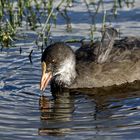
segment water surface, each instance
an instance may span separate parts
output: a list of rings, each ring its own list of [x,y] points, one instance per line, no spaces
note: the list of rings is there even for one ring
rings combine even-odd
[[[42,94],[39,90],[39,82],[41,74],[40,63],[41,52],[37,49],[33,54],[32,65],[30,62],[28,57],[27,52],[30,52],[29,48],[23,46],[24,53],[19,54],[19,48],[14,48],[6,49],[1,52],[0,59],[1,70],[0,71],[0,77],[1,81],[0,86],[0,135],[3,140],[24,139],[48,139],[52,140],[65,139],[113,139],[130,139],[135,138],[139,139],[140,137],[139,131],[140,127],[140,91],[123,93],[111,93],[107,94],[107,95],[103,93],[97,94],[91,91],[78,91],[70,94],[69,92],[59,94],[55,101],[52,96],[49,88]]]
[[[85,140],[109,140],[140,139],[140,91],[121,93],[118,92],[106,94],[102,93],[96,94],[92,91],[78,91],[74,93],[65,92],[59,95],[55,101],[53,98],[49,86],[43,94],[39,91],[39,84],[41,73],[40,63],[41,51],[33,42],[36,36],[35,32],[28,35],[33,37],[23,42],[17,42],[17,47],[9,48],[4,48],[0,53],[0,138],[3,140],[20,140],[24,139],[31,140],[33,139],[38,140],[78,140],[76,139]],[[73,37],[74,38],[89,37],[89,31],[90,27],[86,9],[84,5],[77,3],[71,9],[70,14],[73,15],[73,30],[70,34],[65,32],[65,23],[61,21],[57,27],[58,28],[52,28],[52,34],[53,40],[64,39]],[[121,29],[124,35],[139,35],[140,27],[139,19],[140,15],[139,6],[139,1],[137,0],[134,8],[129,12],[130,9],[125,8],[119,11],[120,17],[112,23]],[[97,24],[101,27],[101,17],[102,13],[99,12],[99,19],[97,19]],[[33,50],[32,57],[32,64],[30,61],[28,56],[32,49]],[[106,2],[107,9],[110,3]],[[79,19],[76,23],[75,19]]]

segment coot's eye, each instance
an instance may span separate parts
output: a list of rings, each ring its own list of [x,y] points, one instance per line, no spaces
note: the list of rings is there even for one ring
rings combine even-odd
[[[54,59],[53,58],[52,63],[56,63],[56,60]]]

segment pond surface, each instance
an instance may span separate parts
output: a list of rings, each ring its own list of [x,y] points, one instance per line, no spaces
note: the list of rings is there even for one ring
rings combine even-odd
[[[24,139],[31,140],[78,140],[76,139],[85,140],[109,140],[140,139],[140,91],[123,93],[112,93],[107,95],[103,93],[95,94],[91,91],[78,91],[74,94],[66,93],[59,95],[57,99],[53,100],[49,87],[42,95],[39,89],[39,84],[41,73],[40,62],[41,54],[41,50],[30,41],[19,44],[14,48],[4,48],[0,53],[0,139],[5,140],[20,140]],[[139,6],[140,2],[137,0],[137,4],[130,16],[129,15],[128,9],[121,10],[122,14],[117,24],[125,35],[133,34],[134,35],[139,35],[140,27],[139,19],[140,15]],[[74,29],[72,33],[64,33],[65,25],[63,24],[53,30],[52,36],[57,39],[62,37],[62,33],[66,38],[70,36],[77,37],[88,36],[89,28],[86,23],[80,21],[73,24]],[[32,57],[32,64],[31,64],[28,56],[32,49],[33,50]],[[76,13],[74,18],[79,15],[82,9],[84,13],[83,5],[79,7],[79,13]],[[86,21],[84,17],[79,19]],[[32,37],[37,36],[33,34]],[[127,20],[124,20],[125,16]],[[107,2],[108,7],[109,2]],[[74,6],[78,6],[78,4]]]

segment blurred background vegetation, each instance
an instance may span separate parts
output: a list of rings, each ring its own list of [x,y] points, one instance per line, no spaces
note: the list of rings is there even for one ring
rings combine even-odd
[[[65,21],[66,27],[65,25],[66,29],[67,32],[71,32],[73,30],[71,21],[72,15],[69,15],[69,11],[71,7],[73,7],[74,4],[79,2],[81,0],[0,0],[0,42],[1,48],[6,47],[12,47],[16,46],[15,42],[23,40],[29,39],[29,35],[32,31],[36,32],[37,36],[36,38],[32,37],[31,37],[35,42],[37,45],[42,47],[45,44],[49,44],[47,43],[51,41],[50,37],[51,35],[51,30],[52,24],[56,26],[57,26],[57,19],[60,17],[64,19]],[[94,33],[97,29],[95,19],[99,9],[104,8],[104,0],[83,0],[83,4],[84,3],[86,7],[91,21],[90,30],[90,39],[94,41]],[[122,7],[124,4],[128,7],[133,7],[135,2],[135,0],[112,0],[112,6],[111,10],[113,18],[117,18],[117,9]],[[106,24],[106,19],[108,15],[104,9],[104,14],[102,18],[102,29],[103,31]]]

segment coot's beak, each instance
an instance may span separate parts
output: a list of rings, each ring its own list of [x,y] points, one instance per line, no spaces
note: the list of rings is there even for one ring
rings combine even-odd
[[[44,62],[42,62],[42,75],[40,83],[40,90],[44,91],[52,77],[52,72],[50,71],[51,72],[46,72],[46,63]]]

